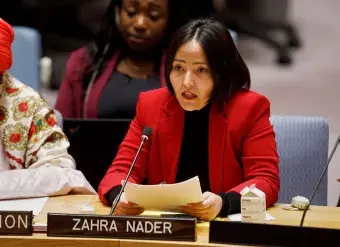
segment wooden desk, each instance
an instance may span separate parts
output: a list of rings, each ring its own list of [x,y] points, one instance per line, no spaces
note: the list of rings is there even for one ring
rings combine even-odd
[[[37,233],[30,237],[14,236],[0,236],[1,247],[14,247],[27,245],[28,246],[37,246],[41,247],[50,246],[84,246],[137,247],[168,247],[179,246],[183,247],[190,246],[205,246],[209,247],[226,246],[234,246],[232,245],[208,244],[209,228],[209,222],[197,224],[197,242],[181,242],[159,241],[137,240],[105,239],[73,238],[62,238],[48,237],[44,234]],[[39,215],[35,218],[35,222],[40,223],[46,223],[48,212],[59,213],[81,213],[80,206],[87,205],[93,206],[97,214],[109,214],[110,208],[103,206],[96,196],[89,196],[73,195],[71,196],[66,196],[50,198]],[[327,228],[333,228],[340,229],[340,208],[332,207],[328,207],[312,206],[306,215],[305,224],[307,226]],[[277,220],[268,222],[269,224],[290,225],[299,225],[302,214],[302,211],[287,211],[282,209],[282,205],[277,205],[267,210]],[[153,215],[158,214],[155,212],[146,212],[147,215]]]

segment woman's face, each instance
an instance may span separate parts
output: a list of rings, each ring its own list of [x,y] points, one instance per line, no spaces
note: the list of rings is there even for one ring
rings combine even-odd
[[[181,46],[178,50],[175,56],[170,74],[170,80],[176,96],[182,108],[187,111],[200,110],[207,104],[210,98],[214,85],[209,66],[204,52],[201,46],[197,41],[193,40]]]
[[[162,38],[168,23],[168,0],[123,0],[118,22],[118,28],[122,36],[132,50],[137,51],[145,51],[149,50],[158,44]]]

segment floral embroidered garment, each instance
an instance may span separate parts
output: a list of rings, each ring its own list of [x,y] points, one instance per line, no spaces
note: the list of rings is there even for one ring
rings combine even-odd
[[[34,197],[64,195],[69,193],[96,194],[95,190],[92,187],[81,172],[75,169],[75,161],[67,152],[69,143],[66,137],[62,131],[58,126],[56,117],[53,111],[38,93],[20,82],[9,74],[4,74],[0,80],[0,135],[2,142],[0,142],[0,200],[5,199]]]

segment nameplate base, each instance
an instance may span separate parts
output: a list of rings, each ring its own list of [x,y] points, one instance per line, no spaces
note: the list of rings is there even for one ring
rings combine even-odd
[[[162,217],[140,216],[117,216],[95,215],[65,214],[48,213],[47,230],[47,236],[60,237],[82,237],[105,238],[138,239],[173,241],[188,241],[192,242],[196,241],[196,218],[172,218]]]
[[[33,212],[31,211],[0,211],[0,235],[32,235],[33,230],[32,226],[33,216]]]
[[[217,221],[210,221],[209,238],[209,243],[228,244],[252,245],[261,246],[279,246],[283,247],[288,246],[297,246],[302,247],[307,246],[339,246],[340,229],[291,226],[268,224],[247,223],[239,222]]]

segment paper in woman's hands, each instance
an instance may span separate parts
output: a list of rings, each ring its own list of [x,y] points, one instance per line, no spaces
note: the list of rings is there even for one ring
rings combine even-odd
[[[178,211],[178,207],[187,205],[189,203],[197,203],[203,201],[203,197],[200,185],[199,179],[197,176],[190,179],[180,183],[172,184],[144,185],[140,185],[128,182],[126,185],[124,192],[126,201],[135,203],[147,210],[174,211],[174,212]]]

